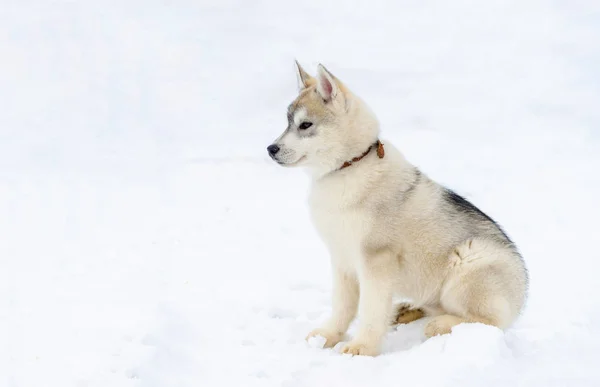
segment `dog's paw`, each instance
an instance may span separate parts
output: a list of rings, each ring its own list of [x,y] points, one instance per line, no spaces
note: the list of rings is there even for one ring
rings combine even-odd
[[[366,344],[361,342],[351,341],[343,346],[340,353],[353,355],[372,356],[376,356],[380,353],[376,346]]]
[[[325,329],[321,328],[317,328],[312,331],[306,336],[305,340],[307,341],[314,337],[320,336],[324,338],[325,342],[322,348],[332,348],[343,339],[343,335],[331,332]]]

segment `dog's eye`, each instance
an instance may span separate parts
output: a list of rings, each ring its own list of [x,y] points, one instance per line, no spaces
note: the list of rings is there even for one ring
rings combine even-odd
[[[298,128],[301,130],[305,130],[312,126],[313,124],[310,122],[302,122],[299,126]]]

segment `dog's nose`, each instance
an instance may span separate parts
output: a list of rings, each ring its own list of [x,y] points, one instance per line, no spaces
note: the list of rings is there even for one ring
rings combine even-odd
[[[280,149],[278,145],[273,144],[267,147],[267,149],[268,153],[272,156],[279,152]]]

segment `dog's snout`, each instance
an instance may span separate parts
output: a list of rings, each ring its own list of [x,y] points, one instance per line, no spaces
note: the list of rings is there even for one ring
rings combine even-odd
[[[273,156],[278,153],[280,149],[278,145],[274,144],[273,144],[267,147],[267,149],[268,153],[272,156]]]

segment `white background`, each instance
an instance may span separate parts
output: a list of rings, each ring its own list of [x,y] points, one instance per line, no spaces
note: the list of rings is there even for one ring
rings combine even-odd
[[[348,1],[41,1],[0,1],[0,387],[230,386],[597,386],[600,349],[599,251],[600,187],[600,7],[598,1],[372,1],[353,4]],[[382,137],[391,141],[428,175],[467,197],[501,224],[520,247],[532,276],[528,303],[521,319],[505,334],[484,325],[460,325],[452,335],[423,340],[423,320],[389,332],[382,356],[375,358],[350,357],[308,346],[303,337],[328,315],[330,287],[328,255],[308,219],[306,203],[307,177],[302,171],[281,168],[268,159],[265,148],[286,128],[286,107],[296,94],[295,57],[312,73],[320,61],[369,103],[382,121]]]

